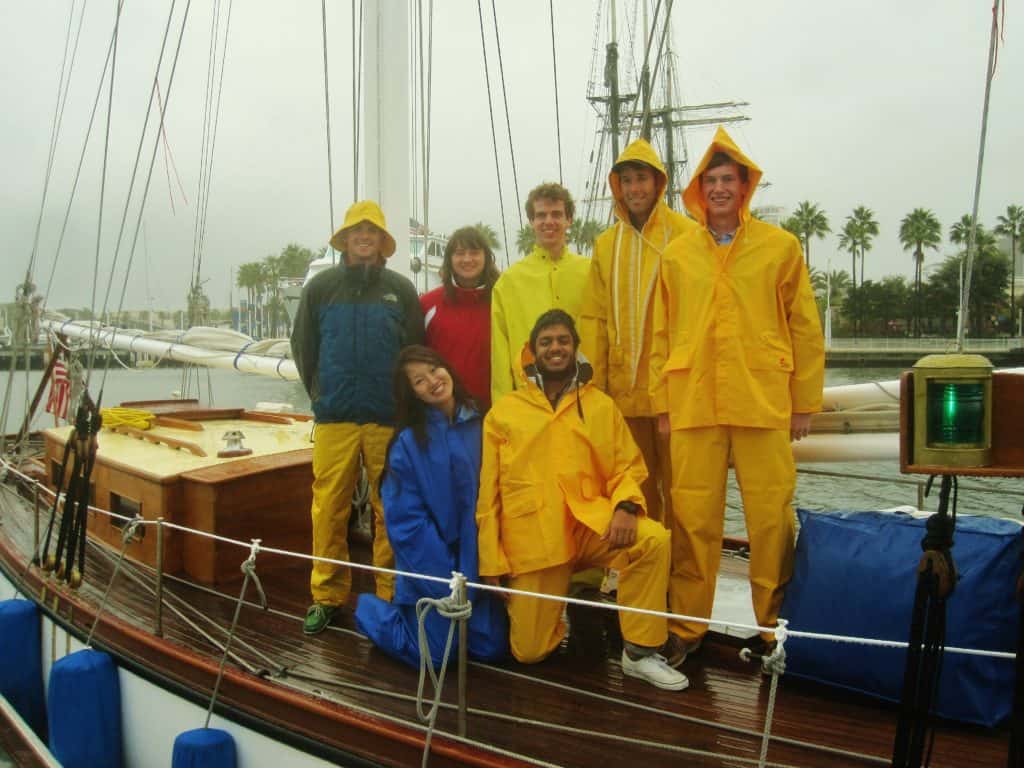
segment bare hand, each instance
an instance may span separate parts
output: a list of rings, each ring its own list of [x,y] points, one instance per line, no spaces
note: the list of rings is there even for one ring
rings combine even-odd
[[[617,507],[610,524],[602,539],[608,541],[611,549],[626,548],[630,547],[636,542],[637,516]]]
[[[490,586],[501,587],[505,586],[502,582],[502,577],[496,576],[481,576],[481,582]],[[509,600],[510,595],[506,592],[494,592],[493,594],[500,598],[503,601],[507,603]]]
[[[791,417],[791,441],[798,441],[807,436],[810,432],[811,414],[800,414],[794,413]]]
[[[662,413],[657,415],[658,423],[658,433],[664,436],[669,436],[671,431],[671,426],[668,413]]]

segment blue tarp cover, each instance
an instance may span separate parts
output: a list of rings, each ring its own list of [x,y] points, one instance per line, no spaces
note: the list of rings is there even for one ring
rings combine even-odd
[[[793,579],[788,586],[781,615],[790,621],[790,629],[907,642],[916,585],[916,573],[926,521],[895,512],[843,512],[821,513],[798,510],[800,526]],[[958,516],[952,552],[960,579],[948,602],[946,646],[1014,652],[1020,608],[1015,598],[1015,586],[1021,567],[1021,525],[1009,520],[962,515]],[[836,685],[891,701],[900,700],[907,650],[792,638],[787,643],[787,674]],[[1013,660],[945,653],[943,662],[936,713],[944,717],[991,726],[1005,719],[1011,712],[1015,673]]]

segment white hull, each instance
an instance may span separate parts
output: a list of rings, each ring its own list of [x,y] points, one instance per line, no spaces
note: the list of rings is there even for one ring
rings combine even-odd
[[[170,768],[174,741],[177,735],[185,731],[203,727],[206,715],[206,709],[174,694],[118,665],[118,676],[121,695],[122,735],[125,768]],[[305,768],[328,768],[334,764],[274,740],[267,736],[214,714],[209,725],[229,732],[235,740],[239,765],[248,768],[281,768],[285,766],[301,766]],[[85,646],[43,614],[41,631],[44,689],[48,682],[53,662]],[[15,588],[0,570],[0,600],[16,597]],[[51,652],[56,648],[56,660]],[[53,766],[60,766],[54,759]]]

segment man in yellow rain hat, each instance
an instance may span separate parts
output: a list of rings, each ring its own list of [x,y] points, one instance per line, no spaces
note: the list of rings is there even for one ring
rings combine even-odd
[[[406,278],[383,266],[397,248],[378,203],[360,200],[348,209],[343,225],[332,237],[329,244],[343,256],[340,264],[317,274],[303,288],[291,339],[292,353],[299,375],[310,398],[316,422],[314,431],[312,524],[314,556],[348,561],[347,527],[361,459],[368,473],[375,528],[373,563],[379,567],[391,567],[394,559],[385,534],[382,505],[377,490],[394,419],[391,377],[400,348],[423,340],[423,317],[414,285]],[[311,636],[325,630],[337,608],[345,602],[351,589],[350,569],[316,560],[311,575],[312,604],[307,613],[302,631]],[[390,601],[393,587],[391,576],[376,576],[376,595]]]
[[[675,520],[669,599],[671,612],[705,618],[711,615],[723,533],[726,478],[730,455],[741,491],[751,554],[749,571],[754,611],[759,626],[774,626],[793,565],[795,524],[792,502],[796,479],[790,442],[808,435],[811,414],[821,409],[824,377],[824,343],[817,308],[799,242],[793,235],[751,216],[749,203],[763,173],[720,127],[682,196],[685,206],[700,226],[675,239],[664,253],[655,311],[651,361],[652,397],[662,430],[671,433],[672,504]],[[670,641],[663,654],[676,666],[698,648],[708,625],[691,620],[672,622]]]

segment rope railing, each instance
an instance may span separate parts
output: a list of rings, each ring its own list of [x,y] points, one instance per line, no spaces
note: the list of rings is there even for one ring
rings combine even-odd
[[[702,624],[722,626],[733,629],[764,634],[777,634],[779,626],[765,626],[716,618],[707,618],[621,605],[566,596],[548,594],[483,583],[467,581],[466,588],[497,594],[522,596],[612,611]],[[400,576],[449,586],[451,582],[451,576],[442,577],[332,558],[261,545],[260,552],[312,562],[326,563],[381,575]],[[786,627],[785,633],[788,637],[898,649],[908,648],[908,642],[853,636],[802,631]],[[247,552],[251,550],[252,541],[244,541],[166,521],[142,520],[138,523],[143,526],[161,525],[165,528],[235,546]],[[979,649],[946,647],[948,653],[1004,659],[1016,659],[1016,653]],[[54,493],[35,479],[21,472],[5,459],[0,459],[0,468],[32,485],[38,485],[45,494]],[[138,519],[89,505],[89,511],[122,521],[126,525]]]

